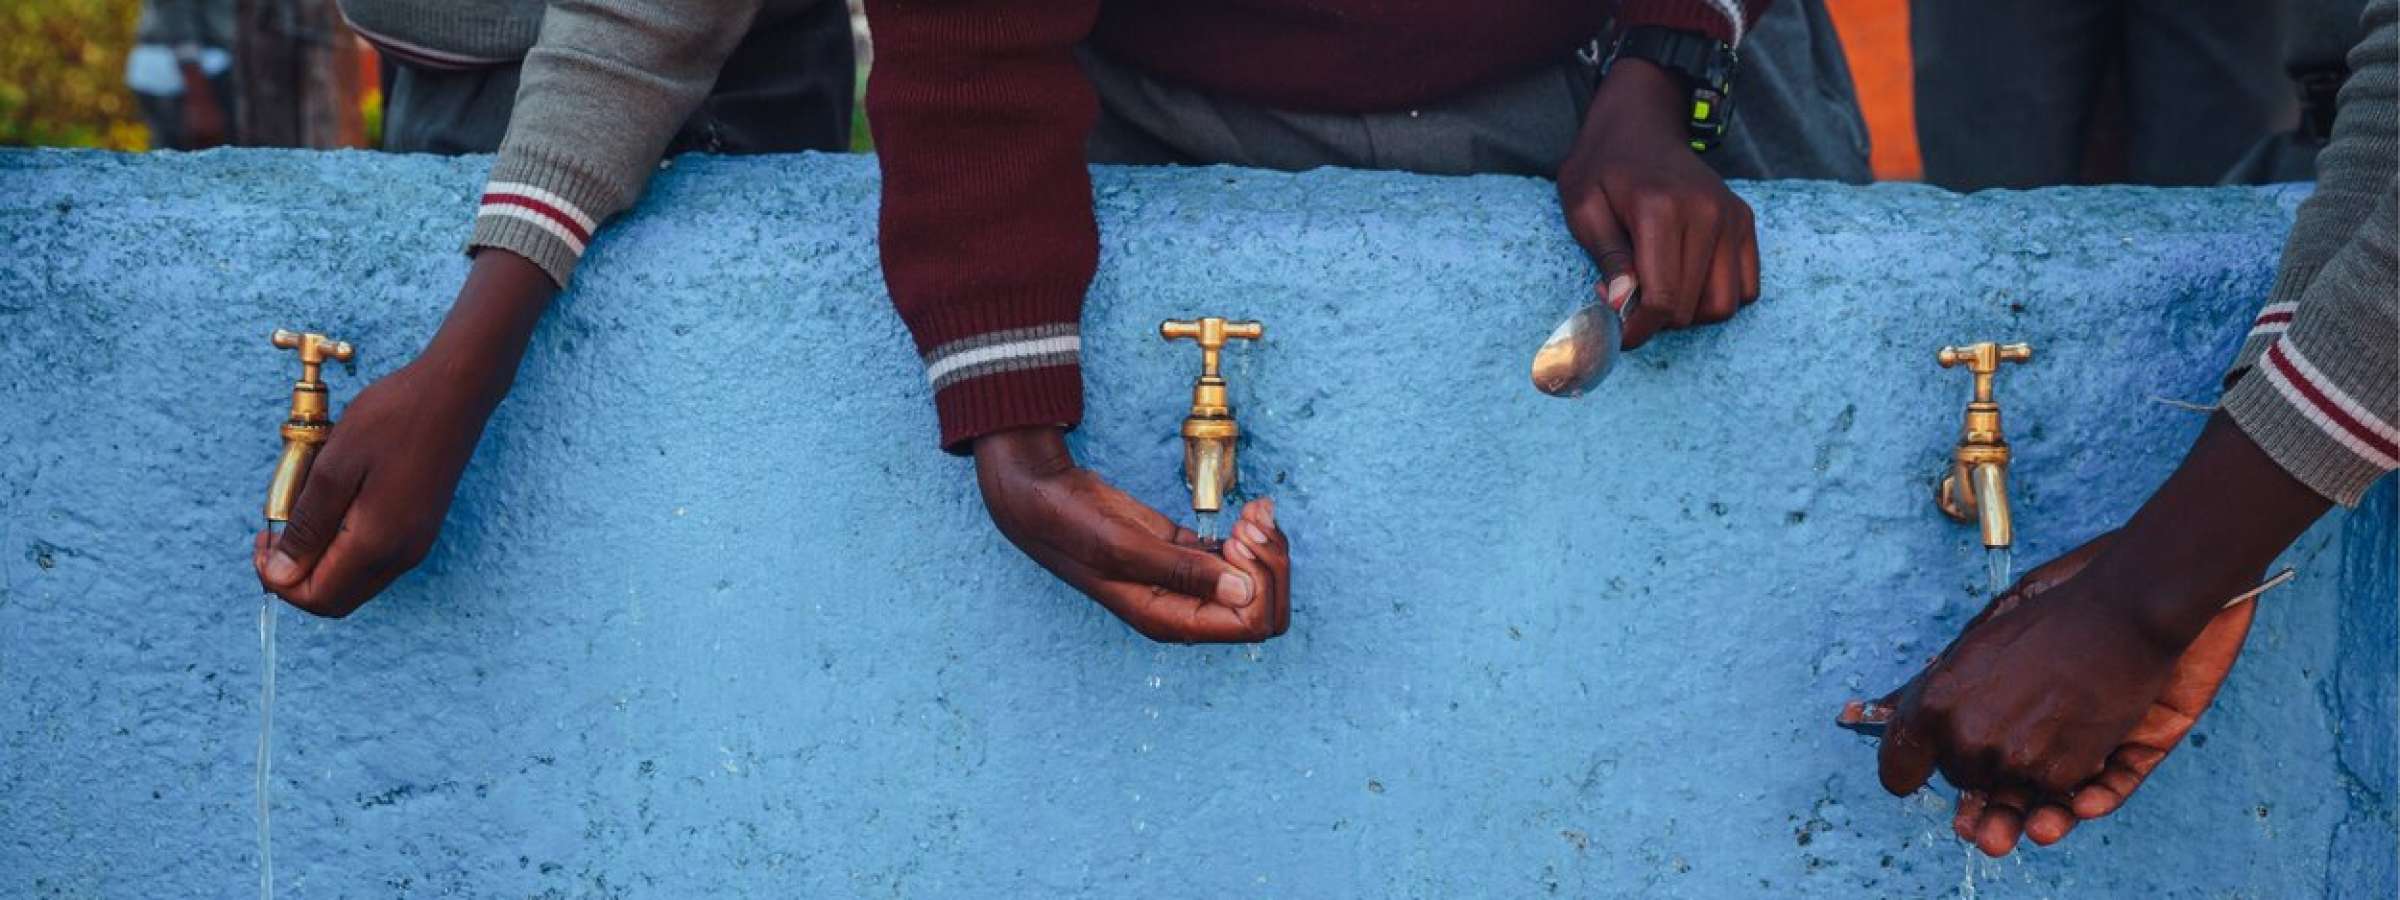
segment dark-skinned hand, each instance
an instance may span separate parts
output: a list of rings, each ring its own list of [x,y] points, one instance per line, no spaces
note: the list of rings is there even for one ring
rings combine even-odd
[[[2221,610],[2177,659],[2162,690],[2109,755],[2100,773],[2065,796],[2036,798],[2022,790],[1960,791],[1952,828],[1961,837],[1994,858],[2008,854],[2023,836],[2044,847],[2062,840],[2080,821],[2103,817],[2119,809],[2194,726],[2215,697],[2239,655],[2259,606],[2254,600]],[[2031,594],[2070,584],[2076,573],[2108,536],[2104,536],[2030,574],[2018,590]]]
[[[2223,683],[2255,617],[2256,601],[2225,610],[2222,602],[2253,587],[2269,563],[2327,508],[2327,502],[2290,477],[2221,413],[2213,419],[2180,468],[2124,527],[2036,569],[1985,609],[1923,672],[1883,702],[1894,710],[1879,756],[1879,773],[1887,790],[1903,796],[1921,787],[1936,768],[1962,793],[1953,829],[1992,856],[2006,855],[2024,835],[2045,846],[2065,837],[2077,822],[2110,814],[2122,805],[2190,730]]]
[[[264,587],[298,608],[324,617],[347,616],[425,558],[435,544],[459,480],[491,414],[509,388],[533,326],[555,289],[547,275],[532,263],[510,252],[488,249],[478,254],[467,282],[440,332],[416,360],[367,387],[348,405],[301,485],[289,523],[279,536],[264,530],[254,538],[254,562]]]
[[[1190,531],[1076,465],[1058,428],[1034,427],[986,435],[973,443],[978,479],[989,513],[1002,534],[1036,562],[1099,603],[1141,635],[1164,643],[1250,643],[1281,635],[1290,625],[1288,541],[1274,523],[1272,500],[1256,500],[1242,507],[1218,555]]]
[[[1623,329],[1623,348],[1637,348],[1660,330],[1727,321],[1759,296],[1760,270],[1753,212],[1690,147],[1684,107],[1689,94],[1677,77],[1642,59],[1622,58],[1613,65],[1597,91],[1574,146],[1557,175],[1557,187],[1569,230],[1602,271],[1601,292],[1617,304],[1638,285],[1643,302]]]

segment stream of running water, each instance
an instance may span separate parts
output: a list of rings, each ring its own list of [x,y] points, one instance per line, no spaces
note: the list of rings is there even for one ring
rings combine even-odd
[[[273,869],[270,816],[271,808],[271,753],[277,660],[275,629],[277,598],[271,593],[262,594],[259,616],[261,663],[260,713],[256,767],[256,816],[260,900],[271,900],[273,893]]]
[[[1990,596],[1997,597],[2010,586],[2013,576],[2013,555],[2011,549],[2006,547],[1987,548],[1987,568],[1988,588]]]

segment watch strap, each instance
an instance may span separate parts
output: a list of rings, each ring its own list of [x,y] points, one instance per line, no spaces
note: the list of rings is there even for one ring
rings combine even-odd
[[[1638,26],[1622,32],[1602,69],[1603,77],[1618,58],[1629,56],[1647,61],[1681,77],[1689,94],[1686,111],[1692,148],[1703,153],[1720,143],[1730,117],[1732,83],[1740,65],[1736,48],[1704,35],[1658,26]]]

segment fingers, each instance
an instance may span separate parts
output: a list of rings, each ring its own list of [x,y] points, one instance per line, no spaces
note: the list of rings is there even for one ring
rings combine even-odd
[[[2026,836],[2041,846],[2050,846],[2063,839],[2077,824],[2079,819],[2067,808],[2048,801],[2038,805],[2027,817],[2024,830]]]
[[[1566,211],[1570,233],[1600,270],[1602,283],[1606,283],[1633,267],[1634,260],[1629,249],[1631,245],[1604,192],[1592,191],[1572,200]]]
[[[1595,291],[1605,298],[1612,308],[1622,312],[1638,285],[1634,255],[1631,243],[1604,193],[1595,191],[1584,195],[1567,208],[1569,231],[1599,269],[1600,279]],[[1628,349],[1638,345],[1630,320],[1621,347]],[[1649,332],[1640,334],[1644,339]]]
[[[1677,286],[1685,299],[1675,323],[1678,328],[1688,327],[1698,322],[1708,321],[1702,313],[1708,300],[1722,239],[1722,213],[1712,205],[1686,203],[1678,206],[1676,213],[1682,234]],[[1738,296],[1734,296],[1734,304],[1738,309]]]
[[[2024,831],[2024,817],[2029,798],[2025,790],[2014,788],[2002,788],[1986,792],[1980,819],[1975,831],[1974,842],[1979,850],[1994,858],[2005,856],[2014,849]]]
[[[1662,199],[1637,217],[1633,228],[1635,271],[1640,274],[1644,302],[1626,322],[1623,347],[1631,350],[1642,345],[1660,330],[1689,323],[1695,303],[1690,281],[1680,281],[1682,268],[1681,230],[1675,226],[1673,217],[1656,208],[1669,202]]]
[[[261,575],[262,587],[266,587],[264,579],[264,573],[267,567],[268,553],[275,533],[270,529],[262,529],[254,536],[253,557],[254,567]]]
[[[1963,841],[1973,842],[1984,809],[1984,792],[1973,790],[1962,790],[1959,795],[1952,825],[1955,834]]]
[[[1101,602],[1144,637],[1163,643],[1250,643],[1264,639],[1264,616],[1250,610],[1236,609],[1207,599],[1170,592],[1160,587],[1125,581],[1115,581],[1093,574],[1088,588],[1083,580],[1072,577],[1068,580]]]
[[[364,473],[345,463],[347,456],[337,452],[337,445],[329,445],[320,459],[305,475],[290,519],[258,568],[264,585],[279,594],[305,580],[341,530],[343,521],[364,480]]]
[[[288,586],[275,588],[274,592],[296,607],[316,615],[336,618],[348,615],[380,592],[413,564],[414,560],[401,557],[362,538],[358,531],[346,531],[337,536],[300,581]]]
[[[1262,596],[1256,579],[1227,563],[1224,559],[1194,547],[1180,546],[1165,540],[1151,541],[1131,540],[1118,547],[1112,555],[1116,564],[1108,575],[1115,579],[1135,582],[1194,598],[1206,598],[1230,608],[1242,609],[1250,606]]]
[[[1696,315],[1696,321],[1712,324],[1727,321],[1734,317],[1746,302],[1741,278],[1739,244],[1730,229],[1720,233],[1714,252],[1708,262],[1707,285]]]
[[[2018,832],[2042,846],[2054,845],[2072,831],[2078,821],[2070,810],[2053,802],[2044,801],[2035,803],[2030,811],[2021,811],[2005,804],[2023,798],[2022,791],[2002,796],[2000,804],[1988,803],[1986,791],[1961,791],[1952,825],[1954,832],[1961,840],[1977,845],[1978,849],[1992,855],[2004,855],[2015,843]],[[2021,828],[2012,828],[2012,821],[2021,824]]]
[[[1273,501],[1263,498],[1244,505],[1225,547],[1228,559],[1259,582],[1262,597],[1271,604],[1267,611],[1269,636],[1279,636],[1288,630],[1290,622],[1289,595],[1289,552],[1287,539],[1273,521]]]
[[[2115,812],[2145,780],[2147,776],[2166,755],[2165,751],[2154,747],[2128,745],[2117,748],[2100,774],[2076,792],[2071,803],[2072,810],[2080,818],[2092,820]]]
[[[1746,203],[1741,205],[1741,213],[1738,229],[1741,235],[1738,257],[1738,269],[1742,286],[1742,302],[1746,305],[1757,300],[1761,295],[1761,270],[1754,218]]]

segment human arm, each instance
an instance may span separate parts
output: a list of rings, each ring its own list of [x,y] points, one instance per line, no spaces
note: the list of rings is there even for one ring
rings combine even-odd
[[[1619,56],[1607,69],[1556,182],[1569,231],[1598,265],[1605,294],[1618,305],[1638,284],[1644,303],[1627,321],[1623,346],[1636,348],[1662,329],[1726,321],[1759,295],[1759,266],[1753,212],[1691,148],[1688,131],[1691,91],[1681,76],[1643,59]],[[1765,0],[1717,3],[1694,0],[1628,0],[1619,7],[1618,28],[1661,27],[1694,33],[1736,47],[1768,4]]]
[[[1963,811],[1957,829],[1991,855],[2006,853],[2023,833],[2044,844],[2060,839],[2079,821],[2113,813],[2146,778],[2202,713],[2238,652],[2251,611],[2221,609],[2334,503],[2348,505],[2394,466],[2392,422],[2400,416],[2394,245],[2395,101],[2400,37],[2394,0],[2378,0],[2365,11],[2366,38],[2356,51],[2317,192],[2300,210],[2275,289],[2235,364],[2222,405],[2176,472],[2130,519],[2082,569],[2051,588],[1997,604],[1892,700],[1899,706],[1879,760],[1884,785],[1895,793],[1914,791],[1936,769],[1970,796],[1974,822]]]
[[[1083,145],[1097,113],[1097,100],[1073,53],[1097,15],[1097,3],[986,1],[913,3],[875,1],[868,4],[878,49],[866,99],[884,181],[878,240],[891,299],[912,333],[934,393],[943,449],[973,455],[986,506],[999,530],[1029,556],[1146,636],[1163,641],[1255,641],[1278,634],[1288,623],[1288,555],[1270,517],[1245,509],[1242,521],[1259,532],[1249,540],[1238,526],[1222,557],[1197,543],[1193,535],[1076,464],[1063,437],[1082,417],[1079,313],[1097,262],[1098,239]]]
[[[681,0],[637,4],[558,0],[546,12],[538,41],[527,57],[509,130],[482,196],[469,245],[475,262],[443,325],[416,360],[361,391],[303,483],[292,520],[279,538],[261,534],[253,553],[264,585],[295,605],[319,615],[348,615],[431,552],[462,472],[489,417],[505,395],[540,315],[568,278],[598,226],[636,199],[672,136],[706,96],[720,67],[756,14],[757,0]]]

